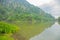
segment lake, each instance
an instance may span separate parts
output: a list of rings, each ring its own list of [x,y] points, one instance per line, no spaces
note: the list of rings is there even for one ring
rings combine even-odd
[[[56,21],[55,24],[54,23],[51,27],[47,28],[41,33],[29,39],[32,40],[60,40],[59,36],[60,38],[60,26]]]

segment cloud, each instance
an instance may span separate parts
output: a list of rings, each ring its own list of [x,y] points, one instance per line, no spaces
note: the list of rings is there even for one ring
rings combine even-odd
[[[47,12],[53,15],[54,16],[60,16],[60,0],[54,0],[48,4],[46,4],[40,5],[41,8]]]
[[[42,5],[45,4],[49,3],[53,0],[27,0],[28,2],[36,6]]]
[[[54,0],[59,4],[60,4],[60,0]]]
[[[51,14],[56,17],[60,16],[60,0],[27,0],[28,2],[32,4],[41,8],[45,11]]]

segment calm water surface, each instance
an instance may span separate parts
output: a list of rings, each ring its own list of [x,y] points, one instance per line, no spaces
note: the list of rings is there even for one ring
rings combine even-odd
[[[38,35],[37,35],[33,37],[29,39],[31,40],[60,40],[60,26],[57,22],[49,28],[45,29],[43,32]]]

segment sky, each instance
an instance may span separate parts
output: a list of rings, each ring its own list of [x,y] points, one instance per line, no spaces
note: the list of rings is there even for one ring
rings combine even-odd
[[[34,5],[39,7],[45,11],[51,14],[56,17],[56,18],[60,16],[60,0],[27,0],[28,2]]]
[[[49,13],[55,17],[56,17],[56,18],[60,16],[60,0],[27,0],[28,2],[32,4],[41,8],[48,13]],[[60,25],[57,24],[59,23],[56,23],[49,28],[43,31],[41,34],[37,35],[36,36],[31,38],[30,40],[60,40]]]

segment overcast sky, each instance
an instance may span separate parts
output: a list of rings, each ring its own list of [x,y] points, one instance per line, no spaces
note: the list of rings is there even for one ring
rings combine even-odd
[[[45,11],[51,14],[56,17],[60,16],[60,0],[27,0],[28,2],[32,4],[41,8]]]
[[[56,17],[60,16],[60,0],[27,0],[28,2],[43,9],[45,11],[51,14]],[[37,36],[31,38],[31,40],[60,40],[60,25],[57,24],[59,23],[55,23],[52,27],[47,29],[43,32]]]

